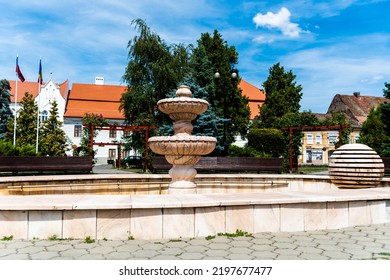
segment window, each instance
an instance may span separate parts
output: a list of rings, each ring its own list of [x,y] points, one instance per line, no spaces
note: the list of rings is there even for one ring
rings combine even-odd
[[[338,133],[332,132],[331,131],[328,135],[329,144],[333,144],[337,142],[338,140]]]
[[[80,125],[75,125],[74,128],[74,137],[81,137],[82,131],[82,126]]]
[[[311,134],[307,134],[307,144],[313,144],[313,135]]]
[[[358,143],[360,136],[359,134],[355,134],[354,139],[355,139],[355,143]]]
[[[108,153],[109,151],[108,157],[110,158],[108,159],[112,159],[111,160],[116,158],[116,149],[109,149]]]
[[[45,109],[43,112],[42,110],[41,121],[42,122],[43,122],[47,120],[48,118],[48,113]]]
[[[109,134],[109,138],[116,138],[117,134],[115,129],[110,129]]]
[[[316,134],[316,144],[322,144],[322,138],[321,134]]]

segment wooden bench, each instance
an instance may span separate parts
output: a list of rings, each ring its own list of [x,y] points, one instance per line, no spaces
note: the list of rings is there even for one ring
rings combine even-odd
[[[282,158],[264,158],[242,157],[201,157],[198,163],[194,166],[197,171],[204,172],[218,172],[222,171],[235,172],[254,172],[261,173],[259,172],[282,173]],[[152,161],[152,166],[153,172],[165,171],[170,169],[172,165],[168,163],[165,157],[159,156],[155,156]]]
[[[384,157],[382,158],[384,165],[385,173],[388,174],[390,174],[390,157]]]
[[[55,156],[51,157],[19,156],[0,156],[0,172],[11,172],[16,175],[19,172],[35,172],[56,171],[60,171],[65,173],[72,172],[91,173],[93,165],[93,161],[92,157],[65,157]]]

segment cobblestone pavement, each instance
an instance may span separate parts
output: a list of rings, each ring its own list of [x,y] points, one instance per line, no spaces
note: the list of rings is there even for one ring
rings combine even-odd
[[[86,260],[96,260],[105,259],[109,260],[148,259],[158,260],[162,259],[169,260],[173,259],[192,260],[208,259],[221,260],[225,259],[234,260],[243,260],[247,259],[258,260],[335,260],[390,259],[390,223],[377,225],[361,226],[336,230],[284,233],[262,233],[244,236],[210,236],[206,238],[159,240],[144,241],[138,240],[119,241],[109,240],[88,240],[92,242],[87,244],[87,240],[8,240],[4,236],[0,242],[0,260],[57,260],[61,259]]]

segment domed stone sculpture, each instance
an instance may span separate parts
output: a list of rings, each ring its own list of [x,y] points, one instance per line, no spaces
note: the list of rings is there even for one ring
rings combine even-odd
[[[376,152],[366,145],[360,144],[346,144],[338,148],[332,155],[329,160],[329,174],[332,182],[339,187],[346,188],[359,188],[376,187],[382,179],[384,175],[384,165],[382,160]]]
[[[163,136],[151,137],[149,140],[150,147],[153,152],[164,155],[168,162],[174,166],[169,170],[169,174],[172,180],[169,186],[168,193],[196,193],[196,186],[194,179],[197,173],[193,166],[198,162],[201,156],[211,153],[215,148],[217,138],[205,136],[192,136],[193,125],[191,123],[198,115],[205,112],[208,107],[208,102],[201,99],[191,98],[192,94],[188,86],[183,85],[178,88],[175,98],[169,98],[158,101],[157,106],[160,111],[169,115],[171,119],[175,121],[173,126],[174,132],[174,136]]]

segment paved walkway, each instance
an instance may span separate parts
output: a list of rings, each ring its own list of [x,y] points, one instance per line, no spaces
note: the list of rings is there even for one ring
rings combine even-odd
[[[36,240],[24,241],[18,240],[0,241],[0,260],[52,260],[67,259],[79,260],[83,259],[90,260],[108,259],[106,260],[151,259],[155,260],[162,259],[172,259],[193,260],[208,259],[221,260],[225,259],[234,260],[252,259],[257,260],[333,260],[390,259],[390,223],[377,225],[362,226],[337,230],[287,233],[264,233],[238,237],[214,236],[207,238],[159,240],[145,241],[136,240],[122,241],[100,240],[89,243],[84,240]]]

